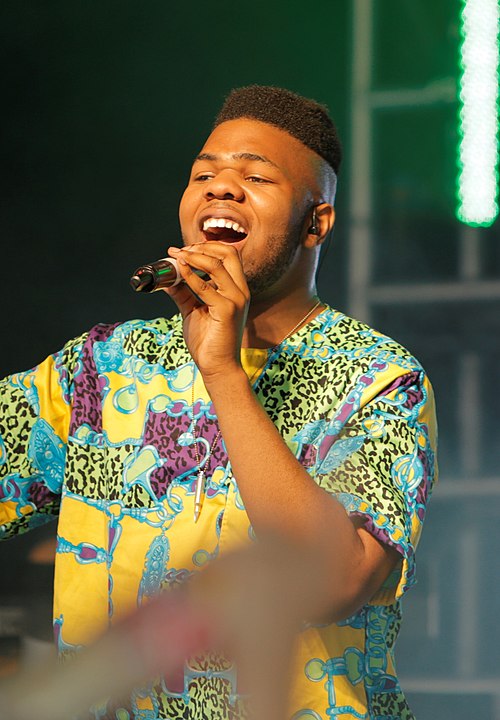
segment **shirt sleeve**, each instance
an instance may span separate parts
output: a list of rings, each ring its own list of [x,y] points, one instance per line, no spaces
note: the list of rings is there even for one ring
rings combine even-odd
[[[34,369],[9,376],[0,382],[0,538],[6,538],[25,531],[51,519],[58,513],[64,473],[66,449],[71,411],[72,384],[79,365],[80,355],[84,340],[84,335],[71,341],[59,352],[50,356]]]
[[[401,563],[373,599],[374,603],[390,603],[401,596],[415,581],[415,551],[421,531],[427,504],[436,475],[436,423],[432,389],[423,371],[415,371],[400,376],[352,414],[338,432],[335,423],[323,438],[319,448],[315,472],[320,485],[335,496],[350,515],[360,518],[366,530],[383,543],[395,548],[401,556]]]

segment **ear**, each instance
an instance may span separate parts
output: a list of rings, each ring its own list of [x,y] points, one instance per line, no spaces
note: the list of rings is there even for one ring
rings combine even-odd
[[[328,203],[321,203],[314,206],[315,216],[315,220],[313,223],[313,213],[311,213],[307,234],[304,243],[305,247],[312,248],[319,246],[323,243],[326,237],[333,227],[335,220],[335,210],[333,206]]]

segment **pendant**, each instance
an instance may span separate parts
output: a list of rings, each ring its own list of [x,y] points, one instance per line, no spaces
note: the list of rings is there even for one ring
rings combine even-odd
[[[194,522],[196,523],[199,517],[201,511],[202,503],[202,499],[204,494],[205,488],[205,475],[204,470],[200,468],[196,480],[195,490],[194,507]]]

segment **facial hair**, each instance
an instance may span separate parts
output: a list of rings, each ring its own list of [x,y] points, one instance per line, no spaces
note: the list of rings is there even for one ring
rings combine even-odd
[[[268,251],[265,257],[260,262],[253,265],[250,263],[245,270],[245,275],[251,295],[254,297],[265,291],[279,281],[292,264],[298,247],[300,243],[300,228],[297,226],[296,230],[285,235],[273,235],[269,236],[267,243]]]

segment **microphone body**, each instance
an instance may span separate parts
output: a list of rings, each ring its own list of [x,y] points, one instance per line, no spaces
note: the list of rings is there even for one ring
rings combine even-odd
[[[136,269],[133,275],[130,279],[130,284],[135,292],[150,293],[165,288],[172,287],[184,281],[178,269],[178,264],[176,260],[172,258],[162,258],[152,263],[143,265]],[[201,277],[208,277],[204,272],[193,268],[193,271]]]

